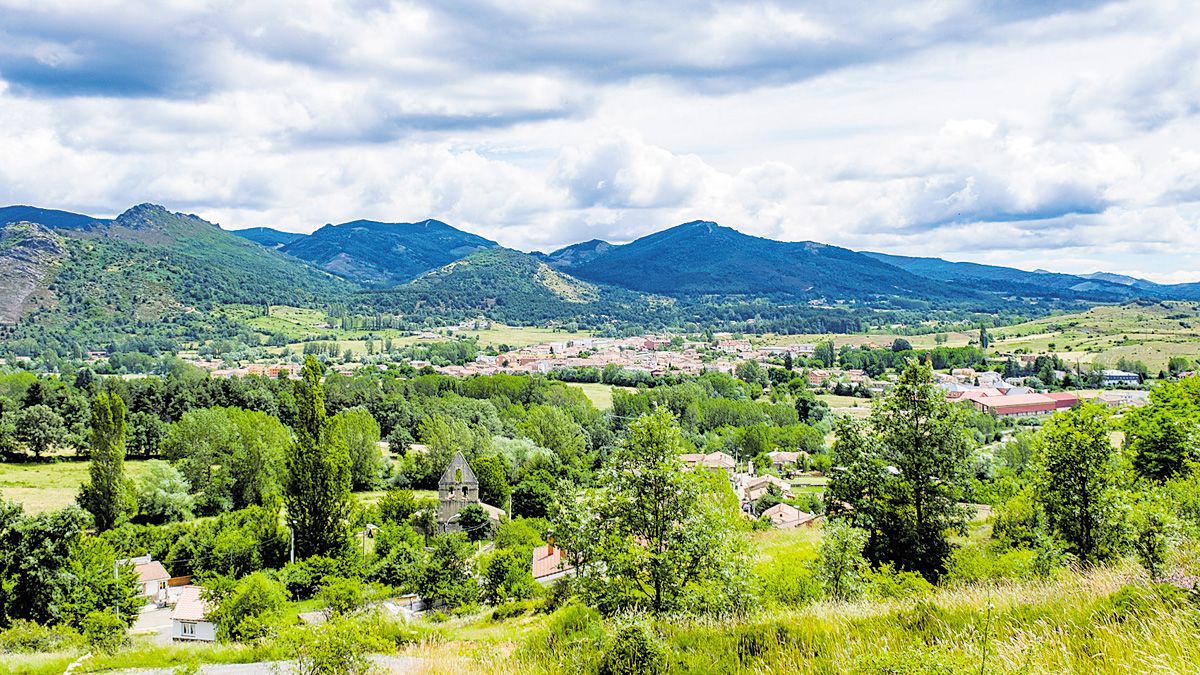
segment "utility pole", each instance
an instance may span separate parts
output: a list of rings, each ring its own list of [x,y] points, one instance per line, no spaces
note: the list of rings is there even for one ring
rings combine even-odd
[[[295,545],[294,522],[289,520],[288,525],[290,540],[290,556],[289,560],[291,564],[295,562]]]

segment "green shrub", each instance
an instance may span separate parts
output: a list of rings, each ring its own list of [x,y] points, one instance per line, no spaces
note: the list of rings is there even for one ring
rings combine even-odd
[[[333,615],[342,615],[355,611],[364,605],[365,601],[364,587],[360,578],[326,577],[322,582],[320,597]]]
[[[336,618],[323,625],[295,627],[284,634],[284,641],[294,660],[294,671],[299,675],[365,675],[374,669],[369,654],[387,650],[389,646],[371,631],[356,622],[342,618]]]
[[[774,560],[767,569],[759,572],[759,588],[764,604],[797,607],[816,601],[822,596],[821,584],[810,565],[799,564],[789,560]]]
[[[1031,579],[1042,575],[1038,551],[1019,548],[1010,549],[999,552],[979,546],[965,546],[954,551],[947,559],[947,568],[943,579],[948,583],[973,583],[990,581]]]
[[[884,564],[876,569],[868,570],[863,577],[867,587],[867,595],[876,598],[902,598],[927,596],[933,592],[934,586],[921,575],[915,572],[897,570],[890,564]]]
[[[285,566],[278,574],[280,580],[293,598],[299,600],[311,599],[318,593],[327,577],[351,578],[364,576],[359,564],[349,559],[314,556]]]
[[[1137,585],[1126,585],[1108,597],[1106,607],[1102,607],[1101,611],[1116,621],[1122,621],[1133,618],[1145,618],[1164,611],[1177,611],[1189,603],[1189,592],[1169,584],[1154,584],[1148,587]]]
[[[660,641],[644,623],[634,622],[619,629],[610,647],[605,651],[599,666],[599,675],[653,675],[667,672],[667,653]]]
[[[519,616],[524,616],[534,609],[536,602],[531,600],[525,600],[521,601],[509,602],[496,607],[491,615],[491,621],[500,621]]]
[[[87,615],[82,622],[82,631],[85,641],[92,649],[106,653],[113,653],[128,642],[127,629],[126,623],[114,614],[106,611],[95,611]]]
[[[0,632],[0,653],[27,653],[48,652],[66,649],[81,644],[82,639],[78,632],[66,625],[46,626],[24,619],[16,619],[10,627]]]

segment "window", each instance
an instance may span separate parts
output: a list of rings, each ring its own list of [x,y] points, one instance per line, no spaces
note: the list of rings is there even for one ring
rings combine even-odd
[[[468,496],[468,488],[467,486],[463,486],[462,491],[463,496],[466,497]]]
[[[195,623],[184,622],[180,625],[182,625],[182,635],[187,636],[195,636]]]

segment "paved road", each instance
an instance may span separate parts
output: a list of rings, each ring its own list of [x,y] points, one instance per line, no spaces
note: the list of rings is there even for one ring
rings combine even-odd
[[[157,608],[149,604],[140,613],[130,630],[131,635],[154,635],[156,642],[169,644],[171,624],[170,617],[172,612],[171,608]]]

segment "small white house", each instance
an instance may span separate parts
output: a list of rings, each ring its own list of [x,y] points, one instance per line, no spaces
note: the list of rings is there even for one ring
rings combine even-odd
[[[149,599],[164,601],[166,596],[170,576],[161,562],[152,560],[149,555],[140,558],[135,558],[130,561],[133,565],[142,587],[141,595]]]
[[[216,624],[206,619],[209,609],[208,605],[201,596],[201,588],[197,586],[186,586],[182,590],[171,616],[172,629],[171,636],[173,640],[184,640],[213,642],[216,638]]]

